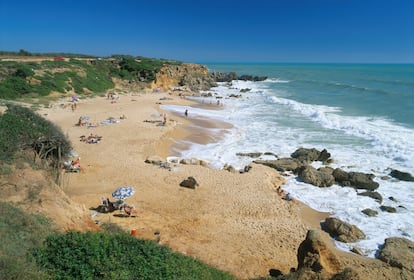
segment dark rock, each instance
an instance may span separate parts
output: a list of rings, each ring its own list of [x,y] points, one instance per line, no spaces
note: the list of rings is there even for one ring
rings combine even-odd
[[[390,206],[386,206],[382,205],[381,207],[380,205],[380,209],[385,212],[394,213],[398,212],[397,211],[396,208]]]
[[[236,153],[237,156],[242,156],[256,158],[260,157],[263,154],[259,152],[252,152],[250,153]]]
[[[246,75],[242,75],[238,77],[238,80],[249,81],[263,81],[267,79],[267,77],[265,76],[260,76]]]
[[[333,172],[332,174],[335,178],[336,181],[340,183],[344,182],[349,181],[349,177],[347,172],[339,168],[336,168]]]
[[[326,162],[331,156],[331,154],[325,149],[323,149],[320,153],[320,154],[317,160],[322,162]]]
[[[265,165],[275,169],[279,171],[280,172],[291,171],[295,172],[302,164],[296,159],[288,158],[281,158],[283,159],[273,160],[258,160],[253,162],[255,163]]]
[[[391,196],[387,198],[390,200],[396,202],[398,202],[398,200]]]
[[[195,189],[198,185],[199,187],[199,185],[195,178],[191,176],[181,182],[180,185],[182,187],[193,189]]]
[[[337,238],[337,240],[346,243],[355,242],[361,239],[365,239],[365,234],[357,227],[355,226],[340,220],[341,219],[330,217],[329,217],[325,219],[324,225],[328,233],[330,233],[332,236]]]
[[[379,184],[372,179],[375,177],[373,174],[369,174],[358,172],[351,172],[347,173],[347,172],[339,168],[336,168],[333,172],[332,174],[335,178],[336,182],[343,186],[349,186],[353,187],[357,189],[366,189],[372,191],[378,188]]]
[[[377,192],[369,191],[365,191],[367,192],[358,193],[358,195],[371,197],[372,198],[376,200],[377,202],[381,204],[383,200],[382,195]]]
[[[361,211],[361,212],[368,216],[373,217],[377,216],[378,214],[378,212],[372,209],[368,208]]]
[[[316,149],[312,148],[313,149],[302,148],[300,148],[291,154],[291,157],[296,159],[300,161],[301,162],[311,162],[316,161],[319,159],[321,152]]]
[[[335,183],[335,179],[334,178],[331,174],[323,172],[317,170],[311,166],[304,166],[300,168],[299,167],[298,176],[306,183],[311,184],[320,187],[327,187],[331,186]]]
[[[276,269],[270,269],[269,272],[269,276],[274,277],[282,276],[283,274],[280,270]]]
[[[251,89],[249,88],[243,88],[245,89],[241,89],[240,92],[243,93],[251,91]]]
[[[400,170],[393,169],[390,174],[393,177],[402,181],[414,181],[414,177],[409,173],[405,172],[398,171]]]
[[[163,158],[162,158],[158,156],[150,156],[146,158],[145,163],[153,164],[154,165],[158,165],[160,166],[164,162]]]
[[[414,242],[404,238],[395,237],[391,237],[386,239],[383,247],[378,255],[378,259],[379,259],[389,264],[394,267],[403,268],[408,270],[414,273]]]

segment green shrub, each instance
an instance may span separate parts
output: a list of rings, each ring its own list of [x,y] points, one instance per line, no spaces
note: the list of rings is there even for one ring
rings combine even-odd
[[[40,270],[30,253],[33,249],[41,246],[47,235],[52,234],[52,223],[42,216],[28,214],[11,204],[6,202],[0,202],[0,236],[1,240],[0,245],[0,279],[14,279],[19,280],[40,279],[52,279],[44,272]]]
[[[6,112],[0,118],[0,153],[0,160],[12,159],[18,150],[25,150],[29,149],[35,152],[38,157],[43,160],[49,160],[52,165],[57,168],[59,163],[72,149],[71,144],[59,127],[32,111],[31,109],[16,105],[8,104]]]
[[[166,247],[160,246],[152,241],[136,239],[127,234],[115,234],[70,232],[65,234],[54,234],[48,237],[43,246],[33,253],[40,266],[44,268],[56,279],[162,279],[234,279],[231,275],[208,266],[192,258],[174,253]]]
[[[15,99],[23,97],[23,96],[28,94],[32,91],[32,87],[29,85],[25,79],[17,76],[10,76],[3,80],[0,84],[0,98],[3,99]]]

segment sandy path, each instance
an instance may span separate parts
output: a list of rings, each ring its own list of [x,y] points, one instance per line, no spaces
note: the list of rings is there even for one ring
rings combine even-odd
[[[166,128],[145,120],[163,120],[154,116],[161,113],[158,103],[169,104],[185,104],[192,105],[190,101],[175,97],[171,100],[159,101],[164,94],[151,94],[123,95],[117,103],[112,103],[104,97],[82,100],[74,113],[69,107],[64,109],[57,105],[39,112],[48,119],[59,125],[72,141],[75,151],[79,153],[83,170],[81,173],[65,174],[63,180],[63,189],[73,200],[83,205],[88,209],[99,205],[101,196],[109,197],[114,189],[120,186],[134,186],[136,191],[133,197],[127,199],[128,203],[136,206],[136,217],[125,218],[117,217],[112,214],[99,214],[92,219],[102,222],[115,222],[127,230],[137,229],[138,237],[155,239],[181,253],[193,256],[221,269],[230,272],[240,278],[248,278],[268,275],[269,269],[275,268],[287,273],[291,267],[297,267],[296,255],[298,246],[303,240],[309,228],[319,228],[319,222],[325,215],[316,212],[298,202],[288,202],[280,198],[275,191],[276,187],[282,184],[283,179],[275,170],[257,164],[246,174],[235,174],[222,170],[215,170],[200,166],[188,165],[178,165],[176,172],[144,163],[148,156],[158,155],[164,158],[170,154],[171,145],[178,139],[191,138],[192,130],[184,129],[190,121],[178,116],[169,116]],[[117,118],[124,114],[127,118],[115,124],[101,125],[95,128],[78,127],[74,125],[80,116],[89,116],[92,122],[99,122],[109,117]],[[201,184],[194,190],[180,187],[178,183],[192,175]],[[79,137],[92,133],[104,137],[99,144],[88,144],[79,141]],[[157,230],[160,234],[154,235]]]

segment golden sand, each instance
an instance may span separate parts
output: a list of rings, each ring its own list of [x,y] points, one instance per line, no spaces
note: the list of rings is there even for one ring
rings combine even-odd
[[[167,100],[160,100],[168,95],[163,93],[128,93],[120,96],[119,100],[112,102],[105,97],[97,97],[80,101],[75,111],[68,107],[60,106],[61,102],[39,112],[59,126],[72,142],[75,151],[79,153],[82,171],[78,173],[65,173],[63,177],[63,189],[71,199],[88,209],[99,206],[101,197],[111,197],[111,193],[119,186],[134,186],[136,191],[126,202],[135,206],[134,217],[117,217],[116,213],[102,214],[89,209],[91,217],[96,223],[109,222],[116,223],[129,231],[135,229],[139,238],[154,239],[180,253],[192,256],[218,268],[229,272],[240,278],[249,278],[268,275],[269,269],[274,268],[286,272],[297,265],[297,248],[304,239],[308,229],[320,228],[319,223],[327,214],[316,212],[297,201],[289,202],[282,199],[274,190],[284,182],[283,177],[271,168],[254,164],[249,172],[242,174],[195,165],[177,164],[173,171],[143,162],[149,156],[159,156],[165,158],[173,153],[171,148],[180,149],[187,148],[178,142],[181,138],[203,143],[219,140],[194,127],[200,123],[191,123],[191,114],[188,119],[180,115],[168,114],[166,127],[158,125],[163,119],[160,104],[179,104],[189,106],[199,106],[191,101],[170,95]],[[89,116],[89,122],[98,123],[111,117],[117,119],[125,114],[126,118],[116,123],[91,127],[75,125],[80,116]],[[80,141],[80,136],[92,134],[103,136],[99,144],[89,144]],[[195,189],[179,187],[180,182],[192,175],[200,185]],[[229,124],[203,123],[202,126],[217,125],[225,129]]]

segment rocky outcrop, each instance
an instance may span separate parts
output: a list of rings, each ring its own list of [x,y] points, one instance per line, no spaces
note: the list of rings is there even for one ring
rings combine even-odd
[[[380,193],[371,191],[365,191],[367,192],[358,193],[358,195],[362,196],[366,196],[370,197],[374,199],[379,203],[381,204],[383,200],[383,199]]]
[[[254,161],[254,163],[263,165],[268,166],[275,169],[280,172],[292,171],[295,172],[298,168],[302,166],[302,165],[297,159],[287,158],[280,158],[282,159],[274,160],[260,160]]]
[[[315,230],[309,230],[307,233],[306,238],[299,246],[297,255],[298,263],[298,270],[305,268],[309,268],[315,272],[319,272],[323,270],[327,271],[329,273],[336,273],[342,270],[341,264],[338,259],[335,255],[329,248],[326,243],[322,240],[321,233]]]
[[[335,178],[330,174],[329,173],[320,171],[311,166],[304,166],[300,168],[299,167],[298,176],[306,183],[307,183],[320,187],[327,187],[332,186],[335,182]]]
[[[325,219],[324,225],[323,225],[327,232],[329,233],[339,241],[346,243],[355,242],[361,239],[365,239],[365,234],[357,227],[355,226],[340,220],[340,219],[332,217],[329,217]]]
[[[414,242],[411,241],[405,238],[393,237],[386,239],[383,247],[378,255],[378,259],[379,259],[391,265],[392,266],[397,267],[401,269],[405,269],[413,273],[414,273]]]
[[[327,151],[326,149],[320,151],[314,148],[310,149],[304,148],[299,148],[293,153],[291,155],[292,158],[295,158],[302,162],[307,163],[309,163],[315,161],[321,161],[323,162],[329,159],[331,155]]]
[[[345,186],[353,187],[357,189],[365,189],[371,191],[373,191],[379,187],[379,185],[377,182],[373,181],[374,176],[373,174],[369,174],[358,172],[346,172],[341,169],[338,168],[334,170],[332,175],[335,177],[335,181],[339,183],[340,185]]]
[[[233,80],[239,80],[262,81],[268,77],[263,77],[248,75],[237,76],[235,72],[224,73],[222,72],[209,72],[206,66],[198,64],[181,64],[179,65],[165,65],[156,73],[156,77],[152,85],[152,89],[161,89],[165,91],[173,90],[174,91],[190,93],[208,90],[213,87],[217,86],[217,82],[230,82]]]
[[[393,169],[390,174],[393,177],[402,181],[409,181],[413,182],[414,181],[414,177],[409,173],[400,171],[395,169]]]

